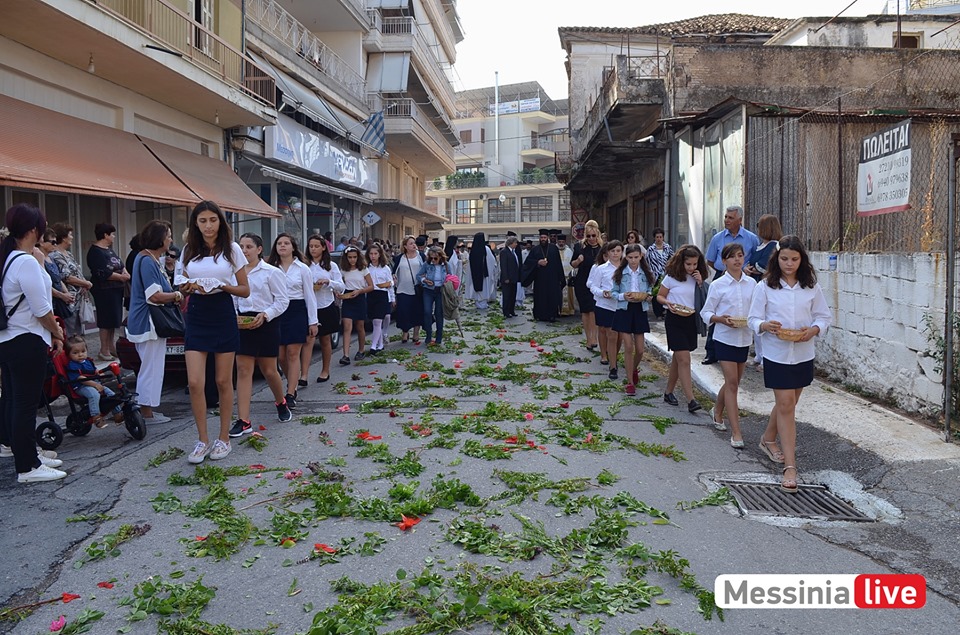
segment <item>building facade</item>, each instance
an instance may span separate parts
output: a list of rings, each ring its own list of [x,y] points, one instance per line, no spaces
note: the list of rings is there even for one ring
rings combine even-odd
[[[476,232],[483,232],[489,240],[501,242],[509,231],[514,231],[521,238],[535,239],[539,228],[559,229],[566,233],[570,228],[569,198],[554,174],[556,153],[570,151],[566,100],[552,101],[536,81],[457,92],[457,117],[455,123],[461,144],[456,151],[456,171],[435,178],[426,186],[437,213],[445,218],[445,230],[440,236],[472,237]]]

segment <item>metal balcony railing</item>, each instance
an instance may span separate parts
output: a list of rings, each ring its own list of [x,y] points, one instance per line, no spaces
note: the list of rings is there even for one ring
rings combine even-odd
[[[346,96],[355,100],[357,104],[364,104],[366,95],[366,85],[364,77],[356,71],[295,18],[274,0],[246,0],[247,18],[285,43],[288,47],[346,92]]]
[[[385,120],[410,118],[415,122],[439,145],[442,150],[452,149],[451,143],[440,133],[435,122],[410,98],[383,98],[376,94],[368,103],[375,104],[379,103],[381,107],[374,107],[373,111],[378,111],[382,108]]]
[[[196,22],[187,14],[163,0],[88,0],[96,7],[137,28],[167,48],[176,52],[206,71],[264,104],[273,106],[275,99],[275,82],[267,73],[214,33]]]
[[[561,144],[552,139],[546,138],[537,138],[523,141],[521,144],[521,150],[543,150],[552,152],[556,152],[559,147],[561,147]]]

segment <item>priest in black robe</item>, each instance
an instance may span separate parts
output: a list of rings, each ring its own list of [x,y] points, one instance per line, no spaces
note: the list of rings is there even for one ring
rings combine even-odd
[[[565,280],[559,251],[556,245],[550,243],[549,236],[549,230],[542,228],[539,232],[539,244],[535,245],[530,249],[524,262],[521,277],[524,287],[533,283],[533,313],[536,320],[541,321],[554,322],[559,314],[559,307],[561,300],[561,293]]]

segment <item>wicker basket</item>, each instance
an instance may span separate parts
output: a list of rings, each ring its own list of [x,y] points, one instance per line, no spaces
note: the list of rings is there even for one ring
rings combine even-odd
[[[778,338],[785,341],[798,342],[803,337],[804,331],[803,329],[785,329],[781,328],[777,334]]]
[[[684,305],[674,304],[672,308],[673,312],[678,315],[686,317],[692,315],[695,311],[695,309]]]
[[[732,328],[745,328],[748,323],[748,319],[745,317],[731,317]]]
[[[256,316],[237,316],[237,320],[238,328],[242,330],[248,330],[254,328],[253,325],[256,321]]]

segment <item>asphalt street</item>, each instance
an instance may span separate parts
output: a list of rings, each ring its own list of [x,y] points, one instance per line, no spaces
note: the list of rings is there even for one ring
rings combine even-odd
[[[960,453],[929,429],[822,383],[808,389],[800,410],[798,462],[803,483],[825,482],[846,498],[870,506],[876,521],[863,523],[765,519],[739,513],[734,504],[708,504],[718,476],[776,479],[780,472],[756,449],[770,399],[756,371],[748,370],[743,392],[745,450],[734,450],[704,412],[692,414],[663,402],[662,334],[652,333],[636,399],[623,399],[621,380],[611,384],[597,356],[583,348],[577,320],[568,317],[554,325],[534,324],[526,313],[506,323],[470,309],[463,311],[464,340],[449,330],[444,352],[395,342],[374,362],[334,368],[330,383],[303,388],[293,422],[278,424],[268,392],[258,385],[254,395],[254,426],[265,440],[262,450],[235,441],[231,456],[194,469],[183,456],[161,463],[160,454],[174,447],[189,452],[197,438],[183,389],[171,381],[161,409],[175,420],[151,428],[145,441],[133,441],[121,426],[66,438],[59,450],[70,476],[56,483],[17,486],[12,459],[0,459],[0,492],[6,505],[0,521],[6,564],[0,577],[0,601],[5,609],[55,599],[0,625],[0,633],[50,633],[51,622],[64,615],[67,625],[102,612],[87,633],[246,633],[402,632],[753,633],[954,633],[960,620],[960,554],[956,498]],[[707,599],[719,574],[847,574],[919,573],[927,578],[926,606],[915,610],[727,609],[721,619]],[[717,370],[696,365],[697,381],[705,396],[717,388]],[[402,530],[400,511],[420,522]],[[63,593],[81,596],[64,604]]]

